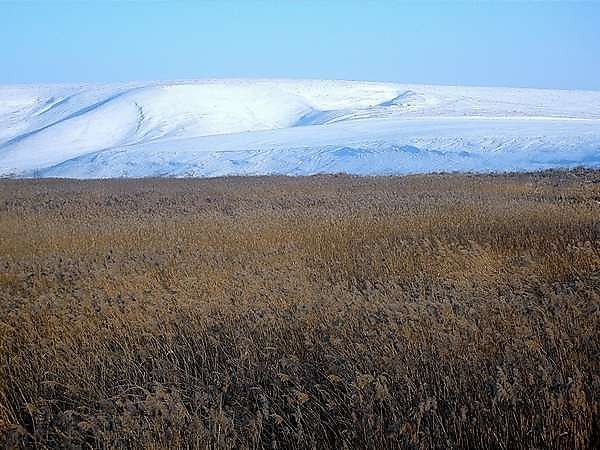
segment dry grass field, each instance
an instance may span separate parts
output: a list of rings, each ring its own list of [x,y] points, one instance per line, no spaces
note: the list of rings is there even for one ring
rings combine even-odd
[[[0,180],[0,447],[77,448],[553,448],[578,449],[598,447],[600,440],[600,172],[578,171],[512,175],[444,175],[362,178],[344,176],[232,178],[205,180],[114,180],[110,181]]]

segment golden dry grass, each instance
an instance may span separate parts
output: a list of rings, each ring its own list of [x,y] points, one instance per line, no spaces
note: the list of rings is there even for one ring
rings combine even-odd
[[[592,448],[600,441],[600,173],[593,170],[498,176],[451,175],[363,178],[341,176],[238,178],[208,180],[0,181],[0,444],[8,447],[287,448],[445,448]]]

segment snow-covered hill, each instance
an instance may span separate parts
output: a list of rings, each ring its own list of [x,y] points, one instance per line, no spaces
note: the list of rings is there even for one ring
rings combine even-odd
[[[440,171],[526,170],[553,167],[600,166],[600,92],[406,85],[386,83],[306,80],[206,80],[186,82],[27,86],[0,86],[0,175],[77,177],[208,176],[239,174],[304,174],[343,172],[359,174],[383,174]]]

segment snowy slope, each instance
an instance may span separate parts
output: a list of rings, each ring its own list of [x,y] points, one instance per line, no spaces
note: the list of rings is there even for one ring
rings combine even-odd
[[[525,170],[551,167],[600,166],[600,92],[406,85],[382,83],[305,80],[205,80],[187,82],[28,86],[0,86],[0,175],[30,176],[34,175],[89,178],[131,176],[209,176],[239,174],[309,174],[325,172],[346,172],[360,174],[380,174],[459,170]]]

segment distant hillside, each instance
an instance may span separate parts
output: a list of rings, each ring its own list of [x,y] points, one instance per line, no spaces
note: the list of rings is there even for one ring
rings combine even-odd
[[[201,176],[279,174],[294,175],[341,172],[357,174],[397,174],[414,172],[524,170],[545,168],[600,165],[600,92],[406,85],[385,83],[307,80],[208,80],[200,81],[80,85],[0,86],[0,175],[53,176],[83,178],[165,176]]]

